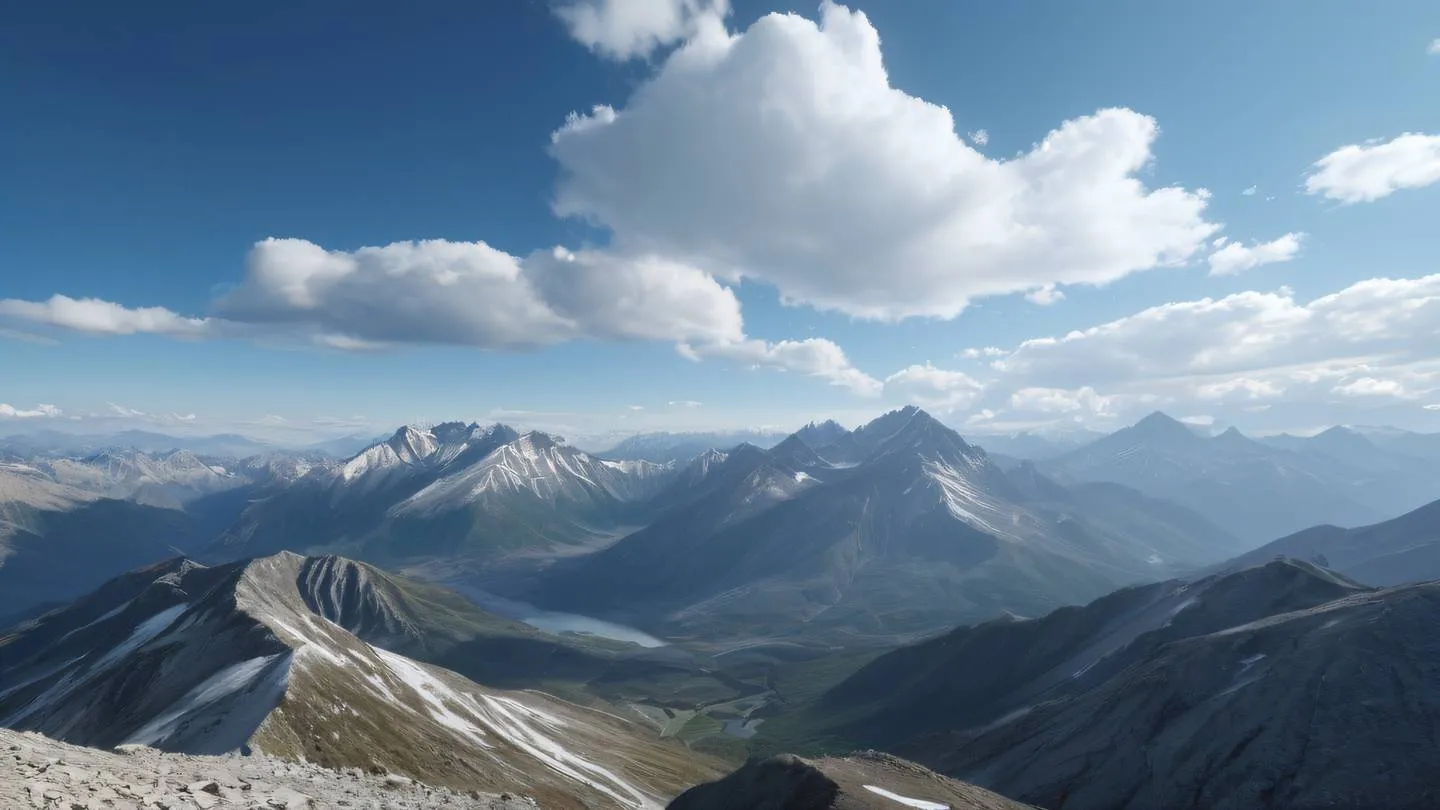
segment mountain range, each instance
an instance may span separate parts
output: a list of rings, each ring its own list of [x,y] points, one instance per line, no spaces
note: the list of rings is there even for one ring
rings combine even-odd
[[[1256,441],[1232,428],[1216,436],[1201,435],[1183,423],[1158,412],[1130,426],[1063,455],[1037,463],[1042,470],[1062,481],[1103,481],[1124,484],[1152,496],[1198,510],[1239,538],[1256,545],[1317,524],[1356,526],[1377,522],[1419,507],[1440,495],[1440,467],[1403,453],[1381,449],[1360,434],[1341,429],[1308,439]]]
[[[1244,550],[1242,545],[1199,515],[1116,485],[1071,491],[1028,466],[1007,475],[980,450],[918,408],[908,408],[887,414],[853,431],[830,432],[828,443],[812,448],[799,432],[768,451],[748,445],[697,460],[658,500],[664,506],[653,523],[599,551],[555,563],[525,597],[542,606],[606,617],[686,637],[763,637],[770,634],[841,635],[853,641],[935,632],[953,624],[1012,612],[1030,616],[1099,595],[1123,584],[1151,580]]]

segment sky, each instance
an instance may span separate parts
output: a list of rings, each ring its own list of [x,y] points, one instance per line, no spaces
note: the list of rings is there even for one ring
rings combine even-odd
[[[135,427],[193,433],[237,432],[284,441],[385,431],[399,423],[474,418],[593,436],[659,430],[794,426],[825,417],[853,425],[891,408],[918,403],[967,433],[1119,427],[1157,409],[1192,422],[1265,433],[1369,423],[1440,432],[1440,5],[1414,0],[1374,4],[1362,15],[1339,0],[1189,3],[937,0],[786,5],[716,0],[529,0],[511,3],[261,2],[220,5],[62,1],[0,7],[0,436],[43,428],[87,432]]]

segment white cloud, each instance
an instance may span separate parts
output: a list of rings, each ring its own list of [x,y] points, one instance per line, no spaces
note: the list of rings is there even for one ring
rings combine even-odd
[[[1385,197],[1398,190],[1418,188],[1440,181],[1440,135],[1405,133],[1389,141],[1376,140],[1342,147],[1317,161],[1305,181],[1306,192],[1344,203],[1370,202]]]
[[[1308,301],[1296,300],[1293,291],[1244,292],[1221,298],[1174,302],[1150,308],[1107,323],[1061,335],[1028,340],[1011,349],[965,350],[957,358],[973,365],[965,370],[984,391],[969,406],[994,412],[999,423],[1078,418],[1088,424],[1108,423],[1160,407],[1232,415],[1258,412],[1255,408],[1314,409],[1336,405],[1336,396],[1413,399],[1440,391],[1440,362],[1433,349],[1440,337],[1440,274],[1415,279],[1370,279]]]
[[[1179,417],[1178,421],[1189,425],[1201,427],[1208,427],[1214,425],[1216,420],[1214,416],[1201,414],[1203,415],[1192,415]]]
[[[1430,55],[1440,55],[1440,38],[1432,40],[1427,50]]]
[[[1065,294],[1056,288],[1054,284],[1047,284],[1026,294],[1026,299],[1036,304],[1043,306],[1048,306],[1057,303],[1065,298]]]
[[[0,403],[0,418],[24,419],[35,418],[56,418],[62,416],[63,412],[54,405],[46,404],[40,404],[31,409],[21,409],[5,403]]]
[[[645,410],[645,406],[641,405],[630,405],[626,408],[631,411],[641,411]]]
[[[623,340],[735,340],[743,335],[740,307],[732,292],[699,270],[647,256],[625,258],[599,251],[572,252],[561,248],[536,253],[523,260],[479,242],[421,241],[362,248],[353,252],[329,251],[302,239],[266,239],[253,248],[243,283],[216,302],[216,311],[228,320],[253,324],[288,325],[317,333],[324,344],[343,349],[371,348],[388,343],[443,343],[505,349],[524,348],[583,338]]]
[[[1440,333],[1440,274],[1411,279],[1370,279],[1307,302],[1298,302],[1287,288],[1269,293],[1250,291],[1219,298],[1162,304],[1108,323],[1064,335],[1025,341],[1007,356],[995,362],[1001,372],[1030,379],[1044,379],[1060,387],[1178,376],[1235,375],[1256,370],[1365,357],[1386,357],[1395,362],[1432,358],[1435,336]]]
[[[1258,190],[1257,186],[1253,185],[1240,192],[1244,196],[1252,196],[1256,195]]]
[[[939,369],[927,363],[923,365],[912,365],[887,377],[883,384],[884,393],[889,397],[925,407],[946,410],[969,407],[983,391],[983,385],[963,372]]]
[[[1248,247],[1236,242],[1222,243],[1208,258],[1211,275],[1229,275],[1239,273],[1262,265],[1290,261],[1298,255],[1305,233],[1291,232],[1269,242],[1255,244]]]
[[[693,357],[712,356],[741,361],[756,367],[795,372],[827,380],[833,385],[844,387],[861,396],[877,396],[883,388],[881,383],[853,366],[841,348],[829,340],[817,338],[796,341],[786,340],[772,343],[767,341],[750,339],[736,342],[693,346],[682,344],[682,351],[690,353]]]
[[[702,407],[703,403],[692,400],[680,400],[676,401],[669,401],[668,405],[672,407],[695,408]]]
[[[1019,389],[1010,395],[1008,404],[1011,409],[1024,412],[1035,412],[1047,414],[1066,414],[1080,412],[1095,414],[1106,414],[1111,408],[1114,398],[1099,395],[1093,387],[1083,386],[1075,389],[1066,389],[1039,387],[1027,387]]]
[[[127,335],[141,333],[163,334],[173,337],[203,337],[210,332],[212,325],[209,319],[183,317],[161,307],[128,308],[114,303],[93,298],[77,299],[57,294],[45,301],[38,302],[10,299],[0,300],[0,315],[92,334],[107,335]]]
[[[989,141],[989,134],[987,130],[982,128],[968,134],[969,139],[977,146],[986,146]]]
[[[745,277],[775,285],[784,300],[873,319],[956,315],[975,297],[1031,291],[1047,284],[1103,284],[1147,268],[1184,263],[1217,231],[1204,217],[1207,193],[1170,186],[1148,190],[1140,179],[1160,130],[1154,119],[1126,109],[1108,109],[1063,123],[1026,154],[1008,161],[988,159],[957,135],[951,112],[890,86],[877,34],[865,16],[826,2],[819,24],[795,15],[769,14],[738,35],[716,27],[701,29],[619,108],[603,107],[573,117],[553,135],[552,152],[562,169],[554,210],[610,228],[614,244],[628,251],[658,254],[730,278]]]
[[[728,0],[569,0],[555,6],[555,14],[564,22],[572,37],[598,54],[622,61],[637,57],[647,57],[657,50],[694,35],[701,25],[718,23],[729,11]]]
[[[1334,392],[1342,395],[1355,397],[1378,396],[1384,396],[1401,398],[1406,397],[1407,393],[1402,383],[1393,379],[1381,379],[1365,376],[1335,387]]]
[[[1203,384],[1197,388],[1196,395],[1202,399],[1225,399],[1229,398],[1252,399],[1274,398],[1282,395],[1285,390],[1278,382],[1272,380],[1254,379],[1246,377],[1235,377],[1220,382]]]
[[[112,415],[124,418],[141,418],[147,415],[145,412],[139,410],[126,407],[112,402],[107,404],[109,410]]]
[[[1423,406],[1423,409],[1429,411],[1440,411],[1440,403],[1434,403],[1432,404],[1427,404]]]

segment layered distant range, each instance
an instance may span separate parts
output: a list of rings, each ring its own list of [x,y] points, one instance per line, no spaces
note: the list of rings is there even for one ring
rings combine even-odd
[[[751,755],[789,750],[822,756],[879,748],[1018,800],[1053,807],[1180,806],[1301,806],[1368,794],[1383,758],[1422,744],[1440,709],[1429,690],[1440,669],[1427,629],[1439,617],[1432,579],[1440,579],[1440,447],[1433,436],[1340,426],[1306,438],[1201,432],[1159,412],[1112,434],[1020,434],[969,439],[913,406],[853,428],[814,422],[791,434],[648,434],[590,453],[544,432],[459,422],[407,427],[356,448],[277,449],[233,435],[193,441],[147,433],[88,438],[39,433],[0,441],[0,627],[0,724],[86,745],[142,743],[191,754],[247,749],[339,767],[378,768],[449,786],[547,797],[558,806],[649,807]],[[1020,806],[897,759],[762,760],[685,798],[688,807],[792,781],[800,792],[883,778],[900,794],[922,784],[980,806]],[[1358,760],[1335,764],[1302,751],[1306,738],[1336,745],[1384,727]],[[1439,763],[1412,756],[1384,784],[1398,807]],[[1343,690],[1363,690],[1377,726],[1356,715]],[[1169,776],[1151,783],[1134,763],[1160,757]]]

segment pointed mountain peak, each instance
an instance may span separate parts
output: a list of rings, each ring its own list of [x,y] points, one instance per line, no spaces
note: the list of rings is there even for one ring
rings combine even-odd
[[[518,437],[517,443],[538,450],[547,450],[555,448],[564,443],[559,438],[540,431],[530,431]]]
[[[813,467],[824,463],[812,447],[797,433],[788,437],[769,451],[774,458],[784,463],[798,467]]]
[[[835,420],[827,420],[819,423],[811,421],[794,434],[804,440],[810,447],[818,449],[833,443],[850,432]]]
[[[1199,438],[1188,425],[1160,411],[1155,411],[1133,425],[1129,430],[1135,434],[1146,439],[1162,441],[1187,441]]]
[[[393,445],[410,444],[429,434],[429,432],[419,427],[407,424],[398,428],[388,441]]]
[[[1213,438],[1214,441],[1231,445],[1247,444],[1252,441],[1243,434],[1234,426],[1230,426],[1224,431]]]
[[[1314,440],[1324,442],[1333,446],[1341,446],[1366,447],[1373,446],[1373,442],[1362,433],[1345,426],[1335,426],[1325,430],[1313,437]]]

